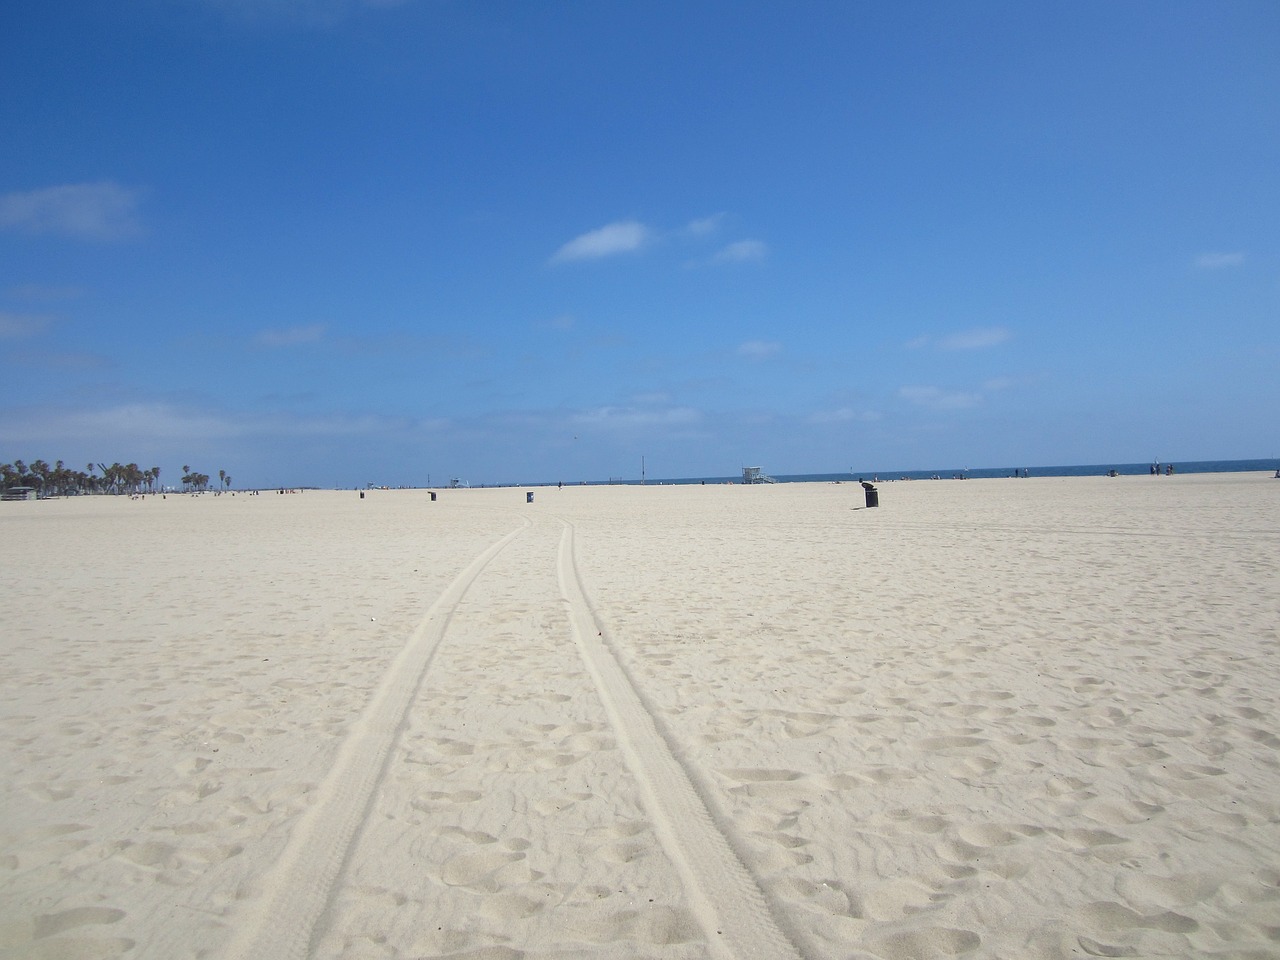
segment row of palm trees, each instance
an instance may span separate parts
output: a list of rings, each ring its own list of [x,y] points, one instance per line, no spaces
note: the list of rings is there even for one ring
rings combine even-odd
[[[161,471],[159,467],[141,468],[135,463],[87,464],[84,471],[68,468],[60,459],[52,466],[42,460],[30,461],[15,460],[11,463],[0,463],[0,490],[15,487],[30,487],[36,489],[39,496],[62,496],[94,493],[117,494],[138,494],[155,492]],[[184,490],[207,491],[211,478],[206,474],[194,471],[184,464],[181,481]],[[232,480],[224,470],[219,470],[220,489],[230,489]]]

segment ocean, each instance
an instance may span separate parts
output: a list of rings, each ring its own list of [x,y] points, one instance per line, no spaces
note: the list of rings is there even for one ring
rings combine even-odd
[[[885,481],[905,479],[1011,478],[1016,476],[1045,477],[1103,476],[1114,470],[1119,475],[1150,475],[1153,463],[1117,463],[1051,466],[954,467],[920,470],[859,469],[844,473],[770,475],[775,482],[848,482],[863,479],[870,481]],[[1210,473],[1264,472],[1273,475],[1280,466],[1280,458],[1263,459],[1172,462],[1174,472],[1179,474]],[[648,484],[688,484],[741,482],[742,475],[729,476],[662,479],[648,479]],[[1164,474],[1169,464],[1160,462],[1160,472]]]

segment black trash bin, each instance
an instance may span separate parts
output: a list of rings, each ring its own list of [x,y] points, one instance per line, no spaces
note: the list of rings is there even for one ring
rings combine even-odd
[[[432,490],[429,494],[431,503],[437,501],[437,493]]]
[[[526,503],[534,503],[534,493],[531,491],[526,493]]]
[[[878,492],[875,486],[869,482],[863,481],[862,484],[865,494],[865,506],[868,508],[878,507]]]

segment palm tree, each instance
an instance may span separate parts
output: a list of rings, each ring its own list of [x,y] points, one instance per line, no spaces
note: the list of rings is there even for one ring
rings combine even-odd
[[[47,463],[40,458],[29,465],[29,469],[34,478],[38,481],[40,489],[39,496],[44,497],[47,490],[45,490],[51,469]]]
[[[226,477],[225,470],[219,469],[220,490],[225,489],[226,485]]]

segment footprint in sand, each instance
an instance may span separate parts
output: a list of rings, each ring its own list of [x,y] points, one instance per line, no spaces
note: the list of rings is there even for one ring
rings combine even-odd
[[[1108,826],[1121,827],[1147,821],[1165,810],[1163,806],[1135,801],[1092,800],[1085,803],[1080,811],[1085,817]]]
[[[927,738],[918,741],[918,746],[925,751],[944,753],[957,750],[965,750],[988,745],[990,741],[984,738],[969,736],[943,736]]]
[[[467,804],[479,801],[484,796],[480,792],[472,790],[460,790],[451,792],[437,791],[431,791],[411,800],[410,805],[413,809],[423,812],[436,812],[440,807],[456,804]]]
[[[53,914],[35,916],[32,921],[31,939],[37,940],[56,935],[75,928],[88,925],[107,925],[116,923],[127,915],[124,911],[112,908],[90,907],[81,907],[61,911]]]
[[[1159,877],[1141,873],[1121,873],[1117,879],[1117,892],[1136,910],[1151,908],[1161,911],[1179,907],[1195,905],[1206,901],[1216,893],[1221,885],[1220,881],[1208,875],[1194,873],[1169,877]]]
[[[460,827],[451,826],[443,828],[438,831],[439,836],[460,839],[478,845],[488,845],[496,842],[498,837],[483,831],[468,830]]]
[[[505,924],[524,919],[544,910],[547,905],[545,901],[539,901],[514,893],[497,893],[485,897],[480,900],[477,912],[481,915]]]
[[[1086,905],[1080,912],[1087,924],[1105,932],[1145,929],[1181,934],[1193,932],[1199,929],[1199,924],[1192,918],[1170,911],[1147,915],[1141,914],[1113,901],[1103,901]]]
[[[503,887],[529,881],[534,875],[525,862],[524,853],[494,850],[477,853],[464,854],[448,860],[441,871],[441,881],[449,886],[462,887],[488,893],[499,892]]]
[[[786,782],[797,780],[804,775],[798,771],[781,769],[747,768],[728,768],[719,771],[725,776],[743,783]]]
[[[619,841],[602,845],[596,852],[601,859],[614,863],[623,864],[628,864],[642,858],[648,853],[650,848],[644,844],[631,841]]]
[[[1091,850],[1095,848],[1129,842],[1128,838],[1100,829],[1076,828],[1072,829],[1051,831],[1073,846],[1083,850]]]
[[[119,846],[118,853],[120,857],[140,866],[149,867],[171,867],[177,864],[177,848],[171,844],[155,841],[140,842],[124,841]]]
[[[976,950],[981,944],[981,937],[974,931],[943,927],[934,927],[921,930],[895,934],[873,939],[869,944],[874,952],[890,960],[922,960],[926,958],[959,956]]]
[[[896,921],[919,913],[935,904],[935,890],[912,879],[903,877],[879,882],[864,890],[860,899],[861,910],[867,919],[884,922]]]

